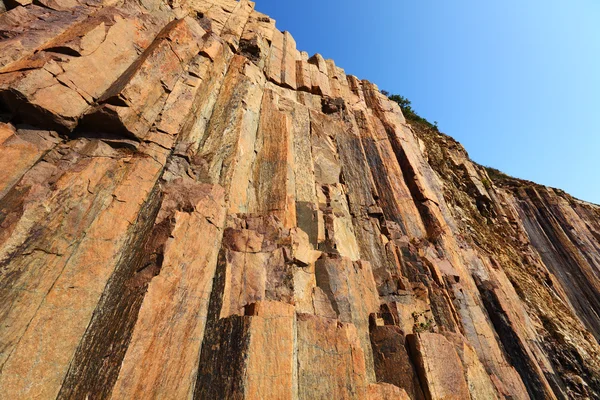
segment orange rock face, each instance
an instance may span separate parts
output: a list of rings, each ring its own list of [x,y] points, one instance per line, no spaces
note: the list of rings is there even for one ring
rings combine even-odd
[[[388,100],[373,84],[348,75],[331,60],[299,51],[293,38],[247,0],[113,1],[44,0],[0,2],[0,399],[414,399],[527,399],[600,398],[600,207],[574,199],[563,192],[507,177],[473,163],[458,143],[417,121],[406,120],[397,104]]]

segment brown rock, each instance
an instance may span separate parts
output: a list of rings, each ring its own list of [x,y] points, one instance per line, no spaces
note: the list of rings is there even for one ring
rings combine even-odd
[[[370,332],[370,338],[373,351],[374,365],[376,376],[378,382],[386,382],[402,389],[406,391],[412,400],[424,399],[424,397],[415,368],[407,352],[404,333],[396,326],[391,326],[372,326]]]
[[[404,390],[392,385],[384,383],[380,383],[376,384],[371,384],[368,388],[367,399],[372,400],[407,400],[411,399]]]
[[[282,84],[282,66],[284,54],[285,41],[285,37],[283,33],[276,29],[275,29],[273,33],[271,48],[269,59],[266,68],[265,72],[268,79],[278,84]]]
[[[214,334],[208,332],[207,339],[213,341],[212,346],[203,348],[198,378],[194,398],[206,399],[219,397],[253,399],[292,399],[296,390],[293,383],[296,372],[294,358],[295,317],[293,306],[276,302],[259,302],[246,307],[246,316],[232,316],[218,321]],[[220,374],[214,374],[214,369],[208,367],[219,360]]]
[[[259,71],[256,66],[243,57],[234,55],[214,107],[214,111],[206,128],[206,132],[201,133],[202,144],[197,155],[195,156],[200,167],[199,175],[203,181],[220,184],[225,188],[227,195],[231,200],[229,205],[231,212],[246,212],[250,210],[252,200],[249,196],[249,187],[251,178],[255,144],[260,114],[259,112],[262,99],[262,85],[264,85],[264,77],[259,75]]]
[[[184,66],[199,52],[201,40],[205,32],[196,21],[190,18],[170,22],[142,56],[139,61],[122,76],[103,94],[99,101],[102,105],[90,112],[83,121],[84,129],[92,129],[91,125],[106,132],[141,139],[145,137],[151,125],[158,116],[166,99],[166,91],[171,92],[182,74]]]
[[[328,74],[328,68],[325,60],[322,55],[317,53],[317,54],[313,55],[308,61],[308,62],[317,67],[318,71],[324,74]]]
[[[298,380],[299,386],[298,397],[302,399],[323,398],[342,398],[355,399],[366,398],[367,390],[367,380],[363,353],[361,349],[354,325],[339,322],[332,320],[306,314],[299,314],[297,322],[298,364]]]
[[[242,35],[244,28],[252,11],[253,11],[254,3],[247,0],[241,0],[235,7],[223,28],[220,36],[222,37],[225,42],[231,46],[234,51],[238,48],[241,35]]]
[[[296,70],[297,86],[298,90],[310,92],[312,89],[311,72],[310,65],[307,61],[301,60],[296,60]]]
[[[131,228],[158,178],[161,166],[152,159],[142,157],[126,158],[91,157],[78,159],[56,183],[52,193],[40,194],[15,224],[11,238],[3,244],[2,257],[7,263],[7,271],[21,271],[3,277],[3,302],[5,308],[2,328],[3,372],[0,376],[0,390],[11,398],[28,397],[56,397],[73,356],[104,290],[120,259],[127,251],[128,237],[134,232]],[[41,218],[46,222],[38,228],[38,233],[32,232],[35,241],[28,238],[22,229]],[[21,256],[6,258],[5,252],[26,239],[29,245],[20,249]],[[39,162],[22,180],[39,179],[42,166]],[[50,239],[61,231],[59,241]],[[71,200],[60,202],[61,194]],[[36,352],[38,358],[29,357],[32,351]],[[71,150],[71,155],[77,159],[76,150]],[[53,337],[61,337],[60,342],[55,341]],[[39,190],[35,185],[29,190]],[[43,379],[32,379],[41,375]],[[25,296],[22,288],[27,288]]]
[[[73,25],[87,18],[87,13],[77,12],[58,11],[34,5],[30,5],[26,7],[16,7],[0,15],[0,24],[7,37],[0,45],[0,71],[4,72],[16,70],[12,64],[33,54],[35,50],[59,36]]]
[[[322,96],[331,96],[332,94],[329,82],[329,78],[325,72],[321,71],[317,65],[309,63],[310,74],[311,78],[311,83],[312,87],[311,92]]]
[[[458,353],[464,366],[465,376],[469,389],[470,394],[472,399],[499,399],[497,391],[490,377],[481,363],[472,347],[467,344],[463,339],[457,335],[446,334],[446,337],[455,344]]]
[[[270,42],[273,36],[275,28],[275,21],[263,14],[255,11],[250,14],[248,21],[245,26],[240,41],[240,53],[256,63],[259,68],[264,68],[270,53]]]
[[[166,396],[185,397],[191,392],[197,372],[201,342],[195,338],[203,337],[210,293],[225,214],[224,193],[221,187],[202,185],[198,188],[202,194],[195,202],[193,211],[178,211],[174,213],[175,224],[164,251],[164,258],[159,275],[152,279],[142,305],[135,328],[116,383],[112,393],[112,397],[123,398],[145,396],[159,397]]]
[[[293,144],[291,119],[277,108],[278,97],[275,93],[267,90],[264,95],[261,110],[261,117],[257,137],[258,145],[255,149],[256,157],[254,168],[254,178],[256,182],[254,193],[256,205],[253,211],[261,213],[274,213],[283,223],[288,228],[295,226],[296,222],[296,214],[295,191],[293,170],[289,167],[293,165],[293,155],[292,148]]]
[[[389,399],[600,398],[600,282],[600,208],[559,191],[509,177],[473,163],[458,142],[403,116],[400,106],[383,95],[375,84],[347,74],[332,61],[297,50],[292,34],[278,30],[273,19],[255,10],[253,1],[220,0],[115,2],[111,0],[0,1],[0,398],[78,398]]]
[[[469,398],[469,390],[465,380],[463,368],[460,360],[452,344],[446,340],[444,336],[432,333],[423,333],[415,335],[409,335],[408,338],[411,353],[414,354],[415,360],[421,383],[428,399],[464,399]]]
[[[58,129],[74,129],[79,118],[90,106],[93,101],[99,99],[139,56],[138,51],[147,47],[166,21],[161,17],[145,22],[140,16],[138,10],[124,11],[108,9],[99,12],[80,24],[65,26],[66,32],[57,37],[50,36],[43,52],[36,54],[28,59],[21,60],[19,65],[15,67],[24,71],[5,75],[0,82],[0,95],[11,110],[18,114],[25,115],[41,125]],[[104,68],[109,64],[113,68]]]
[[[301,265],[305,266],[310,265],[314,263],[318,260],[322,253],[319,251],[314,250],[313,246],[310,244],[308,235],[305,232],[298,228],[294,228],[291,232],[292,248],[292,256],[295,262]]]
[[[347,78],[349,87],[352,93],[357,96],[359,100],[364,102],[365,100],[364,94],[362,90],[362,83],[357,77],[352,75],[348,75]]]
[[[294,384],[294,377],[296,370],[294,355],[295,320],[294,307],[287,304],[275,302],[262,302],[253,307],[249,333],[248,357],[246,369],[246,381],[244,385],[244,399],[292,399],[296,391]],[[265,355],[264,349],[268,349]]]
[[[317,261],[315,271],[317,285],[327,296],[340,321],[352,323],[356,328],[364,355],[366,371],[369,381],[375,381],[375,374],[373,368],[373,358],[369,333],[369,315],[377,311],[379,306],[379,302],[370,264],[363,262],[352,263],[350,259],[323,257]]]
[[[237,230],[229,228],[225,230],[223,241],[224,239],[224,246],[234,251],[252,253],[256,253],[261,251],[264,239],[264,235],[259,232],[253,230],[243,229]]]
[[[296,64],[297,56],[296,43],[290,33],[286,31],[284,34],[284,50],[282,64],[282,85],[290,88],[295,90],[297,86],[296,75]]]
[[[12,125],[0,123],[0,152],[2,152],[2,158],[0,158],[0,170],[4,171],[0,178],[0,198],[4,197],[10,189],[43,155],[47,151],[53,148],[60,140],[55,132],[44,131],[25,129],[16,130]]]

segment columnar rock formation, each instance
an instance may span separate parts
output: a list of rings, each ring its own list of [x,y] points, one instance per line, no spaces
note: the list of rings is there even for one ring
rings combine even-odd
[[[423,126],[408,124],[398,106],[382,95],[374,84],[347,75],[330,60],[296,50],[294,39],[248,1],[219,0],[159,1],[4,0],[0,23],[0,383],[1,399],[502,399],[600,398],[600,209],[553,189],[504,177],[490,177],[455,141]]]

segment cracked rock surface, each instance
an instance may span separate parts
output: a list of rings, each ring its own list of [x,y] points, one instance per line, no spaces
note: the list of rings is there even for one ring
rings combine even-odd
[[[38,0],[0,1],[0,399],[532,399],[600,399],[600,207],[580,201],[558,190],[496,174],[472,162],[460,144],[425,125],[407,122],[397,104],[388,100],[374,84],[348,75],[332,61],[300,51],[290,33],[281,31],[248,0]]]

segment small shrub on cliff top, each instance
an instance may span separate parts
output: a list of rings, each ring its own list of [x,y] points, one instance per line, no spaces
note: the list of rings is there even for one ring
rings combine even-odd
[[[495,168],[490,167],[488,166],[484,166],[489,176],[492,180],[497,180],[514,179],[514,178],[507,174]]]
[[[485,188],[489,190],[492,186],[491,182],[486,178],[484,176],[481,181]]]
[[[389,99],[395,102],[400,106],[403,113],[406,119],[410,122],[417,122],[423,124],[432,129],[439,132],[437,120],[433,123],[422,117],[412,108],[411,101],[405,97],[400,95],[391,94],[383,89],[382,94],[386,95]]]

